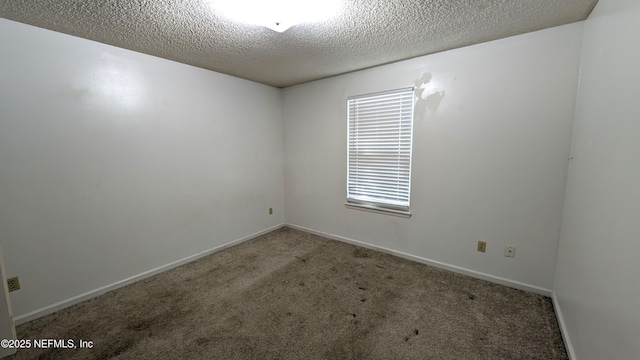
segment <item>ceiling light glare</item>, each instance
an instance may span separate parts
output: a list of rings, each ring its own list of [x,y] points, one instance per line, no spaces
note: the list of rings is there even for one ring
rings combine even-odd
[[[213,0],[214,10],[230,20],[246,24],[265,26],[277,32],[283,32],[292,26],[302,23],[312,23],[322,21],[335,16],[341,11],[342,0]]]

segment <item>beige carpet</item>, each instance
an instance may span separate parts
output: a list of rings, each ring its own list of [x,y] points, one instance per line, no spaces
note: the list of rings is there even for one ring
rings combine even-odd
[[[21,349],[12,359],[389,359],[567,359],[551,301],[546,297],[498,285],[287,228],[283,228],[268,234],[172,270],[17,327],[19,339],[73,339],[77,346],[80,339],[94,341],[93,349]]]

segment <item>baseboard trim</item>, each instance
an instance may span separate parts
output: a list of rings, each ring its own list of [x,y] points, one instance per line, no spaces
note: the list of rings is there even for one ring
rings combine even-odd
[[[379,246],[370,244],[364,242],[341,236],[320,231],[292,224],[286,224],[286,226],[291,228],[336,240],[375,250],[417,262],[469,276],[494,283],[542,295],[551,297],[553,293],[552,290],[534,285],[529,284],[469,269],[426,258],[421,257]]]
[[[116,282],[84,293],[61,301],[14,318],[15,324],[19,325],[52,313],[111,291],[155,275],[177,267],[198,259],[241,243],[286,226],[287,225],[283,223],[215,247],[184,258],[133,276]]]
[[[568,356],[570,360],[577,360],[570,338],[562,312],[560,306],[557,296],[554,291],[551,297],[553,302],[554,308],[562,336]]]

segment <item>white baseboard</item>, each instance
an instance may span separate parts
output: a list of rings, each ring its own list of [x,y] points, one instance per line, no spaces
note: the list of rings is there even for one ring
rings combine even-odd
[[[292,224],[285,224],[291,228],[296,229],[328,238],[375,250],[379,251],[410,260],[454,272],[470,276],[476,278],[530,292],[551,297],[553,293],[552,290],[537,286],[505,278],[492,275],[461,267],[421,257],[398,251],[352,239]]]
[[[195,254],[142,273],[90,291],[61,301],[14,318],[16,325],[19,325],[35,319],[52,313],[81,302],[144,279],[185,264],[203,257],[249,240],[278,229],[285,226],[285,224],[280,224],[230,242]]]
[[[556,293],[554,292],[552,296],[553,303],[556,315],[567,353],[570,360],[577,360],[570,338],[564,319]]]

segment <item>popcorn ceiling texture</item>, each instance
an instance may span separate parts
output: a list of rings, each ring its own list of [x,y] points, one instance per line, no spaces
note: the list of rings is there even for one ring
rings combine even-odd
[[[184,63],[278,87],[285,87],[387,63],[565,24],[585,19],[598,0],[408,0],[398,1],[344,0],[343,12],[333,19],[320,23],[296,25],[282,34],[263,27],[235,23],[221,16],[215,9],[215,0],[0,0],[0,17]]]

